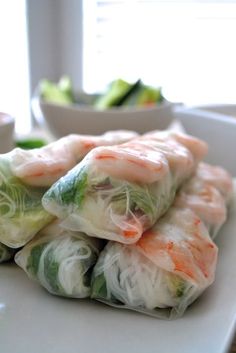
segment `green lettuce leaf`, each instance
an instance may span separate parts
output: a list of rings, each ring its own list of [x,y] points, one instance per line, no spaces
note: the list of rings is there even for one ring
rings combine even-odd
[[[7,159],[1,158],[0,161],[0,241],[7,245],[7,246],[16,248],[22,246],[31,238],[43,227],[51,221],[54,217],[47,212],[43,207],[41,203],[42,197],[46,190],[45,188],[34,187],[23,184],[19,179],[12,175]]]

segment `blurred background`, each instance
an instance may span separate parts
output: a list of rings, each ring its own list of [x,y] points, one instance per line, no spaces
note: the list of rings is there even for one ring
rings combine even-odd
[[[209,103],[236,103],[236,48],[235,44],[236,22],[236,1],[179,1],[131,0],[122,1],[70,0],[0,0],[0,43],[1,47],[0,66],[0,110],[12,114],[16,119],[16,129],[18,133],[30,131],[32,124],[30,108],[30,100],[40,79],[44,77],[56,82],[63,74],[69,75],[75,87],[93,93],[103,90],[109,82],[117,78],[134,81],[140,78],[147,84],[162,87],[164,95],[168,100],[193,105]]]

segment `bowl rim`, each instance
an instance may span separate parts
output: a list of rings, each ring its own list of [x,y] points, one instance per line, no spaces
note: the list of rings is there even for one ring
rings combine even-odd
[[[171,102],[164,98],[162,102],[156,104],[144,106],[128,106],[114,107],[107,109],[97,109],[89,105],[77,103],[65,104],[64,102],[63,104],[52,102],[45,101],[41,96],[40,98],[39,90],[39,86],[37,86],[34,91],[31,101],[31,106],[33,111],[37,112],[37,116],[40,112],[42,114],[40,107],[43,106],[48,106],[55,107],[66,110],[70,110],[84,112],[94,113],[98,114],[100,113],[108,115],[110,113],[126,113],[156,111],[171,106],[176,103]],[[95,94],[90,94],[85,92],[81,89],[80,93],[88,96],[92,96]]]
[[[5,112],[0,111],[0,128],[3,128],[5,126],[14,125],[15,121],[14,117],[10,114]]]

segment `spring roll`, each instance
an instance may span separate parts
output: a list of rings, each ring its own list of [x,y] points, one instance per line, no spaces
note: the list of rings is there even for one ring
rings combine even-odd
[[[226,220],[227,206],[231,198],[233,187],[232,179],[228,172],[221,167],[200,163],[195,174],[181,189],[178,193],[173,206],[168,211],[151,229],[147,230],[136,244],[127,246],[110,242],[101,254],[93,271],[92,288],[92,297],[114,306],[127,308],[139,311],[162,318],[173,318],[181,316],[189,305],[212,283],[214,279],[217,255],[217,248],[210,237],[214,238],[219,229]]]
[[[226,170],[220,166],[212,165],[205,163],[201,162],[198,167],[196,171],[196,177],[200,179],[210,185],[216,188],[222,195],[227,204],[229,203],[232,197],[233,191],[233,182],[232,177],[227,170]]]
[[[29,278],[38,282],[48,291],[52,294],[65,297],[78,298],[84,298],[89,296],[91,290],[90,286],[92,269],[96,262],[100,250],[103,245],[103,241],[94,238],[88,237],[84,234],[80,232],[74,232],[63,230],[60,226],[58,221],[54,221],[38,233],[36,237],[23,247],[23,249],[16,254],[15,261],[27,274]]]
[[[227,207],[230,201],[233,191],[233,183],[232,178],[226,170],[218,166],[214,166],[204,163],[200,163],[197,169],[195,176],[192,178],[182,187],[177,196],[174,203],[178,207],[188,207],[198,215],[205,224],[212,238],[214,239],[219,230],[226,220],[227,216]]]
[[[154,132],[121,145],[106,147],[98,147],[89,152],[86,158],[50,188],[43,198],[43,205],[48,212],[62,220],[62,226],[66,229],[79,230],[91,236],[113,240],[128,244],[135,243],[141,236],[144,231],[154,225],[157,220],[167,211],[174,199],[176,191],[194,172],[198,163],[207,152],[207,145],[202,140],[186,135],[168,131],[164,132]]]
[[[44,187],[49,187],[84,158],[85,155],[92,149],[98,146],[102,146],[118,144],[128,141],[138,136],[136,132],[125,130],[118,130],[116,131],[111,131],[99,136],[71,134],[47,145],[44,147],[31,150],[27,150],[15,149],[11,156],[10,161],[12,173],[18,178],[28,185]]]
[[[190,209],[180,209],[172,207],[151,229],[146,231],[136,244],[128,245],[110,241],[101,253],[93,271],[92,280],[92,292],[91,297],[112,306],[134,310],[163,319],[172,319],[182,316],[186,309],[214,280],[217,257],[217,248],[211,239],[203,222]]]
[[[47,212],[42,206],[41,201],[42,197],[51,185],[84,157],[86,153],[94,147],[104,144],[107,145],[126,141],[136,136],[136,133],[127,131],[113,131],[100,136],[70,135],[41,148],[30,150],[24,150],[17,148],[6,154],[0,155],[0,242],[12,248],[17,248],[25,245],[38,231],[51,222],[54,217]]]
[[[51,221],[54,217],[47,212],[42,206],[41,201],[43,195],[47,189],[40,187],[36,187],[24,184],[23,182],[12,173],[10,161],[11,154],[15,153],[14,149],[13,152],[0,156],[0,242],[11,248],[17,248],[22,246],[42,228]]]

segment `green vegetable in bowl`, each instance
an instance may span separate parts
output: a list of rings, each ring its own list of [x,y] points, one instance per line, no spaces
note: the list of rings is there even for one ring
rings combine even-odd
[[[163,96],[160,88],[156,88],[152,87],[142,84],[140,84],[139,88],[131,95],[124,101],[124,105],[127,106],[152,106],[160,103],[163,102],[164,98]]]
[[[139,80],[132,84],[120,79],[118,79],[110,84],[107,91],[97,99],[95,103],[95,107],[99,109],[107,109],[112,107],[125,106],[145,106],[154,105],[162,102],[164,98],[161,93],[161,89],[145,85]]]
[[[157,88],[146,85],[139,79],[135,83],[130,83],[122,79],[117,79],[111,82],[105,92],[101,94],[91,95],[80,92],[78,98],[73,90],[71,79],[67,76],[62,76],[58,83],[55,83],[47,79],[42,79],[39,84],[39,92],[40,96],[44,101],[59,104],[65,105],[77,103],[77,104],[90,105],[99,110],[105,110],[113,107],[128,106],[148,106],[160,103],[164,100],[161,90],[161,88]]]
[[[131,84],[121,79],[119,79],[114,81],[108,86],[108,91],[101,95],[95,102],[95,107],[98,109],[106,109],[123,105],[123,104],[127,98],[131,96],[139,87],[140,83],[140,80],[139,80],[133,84]]]
[[[75,100],[72,85],[71,79],[67,76],[62,76],[58,83],[54,83],[49,80],[45,79],[41,80],[40,84],[39,85],[40,97],[46,101],[52,102],[53,103],[64,104],[68,104],[75,103]]]

